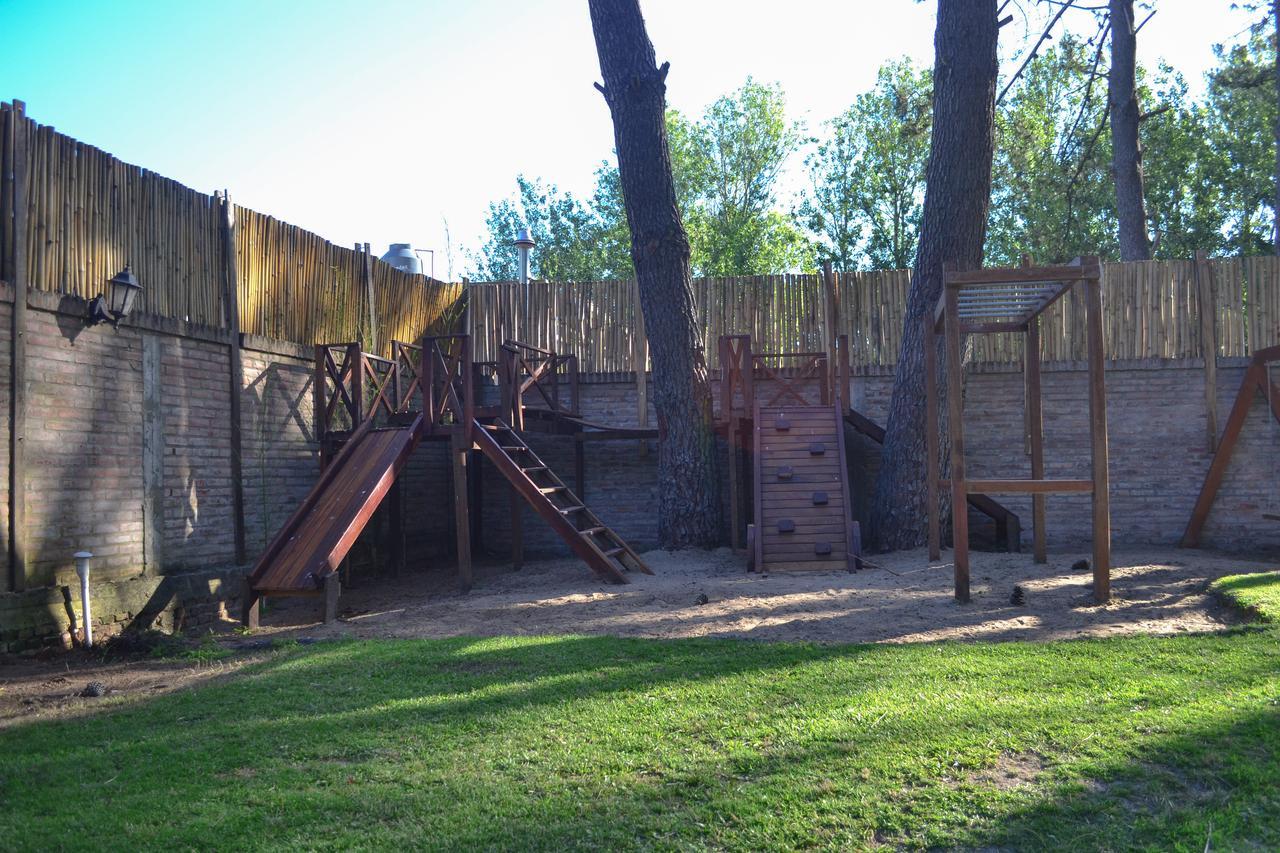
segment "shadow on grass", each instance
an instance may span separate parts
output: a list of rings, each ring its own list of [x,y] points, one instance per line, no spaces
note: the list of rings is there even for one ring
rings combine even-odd
[[[1193,846],[1211,818],[1220,839],[1274,840],[1280,811],[1265,779],[1277,779],[1277,694],[1275,634],[1248,631],[1218,636],[1022,645],[824,646],[583,638],[348,643],[280,656],[239,679],[76,722],[31,724],[0,735],[0,836],[35,849],[109,838],[135,846],[417,846],[449,848],[736,847],[854,846],[880,841],[913,845],[1061,847]],[[1036,754],[1045,760],[1041,778],[1026,788],[995,790],[972,775],[1005,754]]]

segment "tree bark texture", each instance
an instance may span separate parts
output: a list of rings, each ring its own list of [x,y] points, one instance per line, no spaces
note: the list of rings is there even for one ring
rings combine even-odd
[[[1111,61],[1108,76],[1110,123],[1113,144],[1112,167],[1116,196],[1121,258],[1125,261],[1148,260],[1152,257],[1145,204],[1141,146],[1139,140],[1140,111],[1136,91],[1136,39],[1133,0],[1110,0],[1111,42]]]
[[[1277,48],[1275,63],[1275,80],[1278,108],[1274,134],[1276,147],[1275,154],[1276,158],[1275,173],[1275,190],[1273,208],[1274,219],[1273,234],[1273,242],[1276,254],[1280,255],[1280,0],[1273,0],[1271,11],[1274,25]]]
[[[654,48],[648,37],[638,0],[588,0],[603,81],[600,87],[612,116],[624,204],[631,235],[631,250],[652,363],[654,399],[659,431],[659,541],[666,548],[718,546],[721,539],[720,509],[711,390],[691,285],[690,246],[678,209],[665,124],[665,80],[668,66],[657,67]]]
[[[981,267],[990,200],[997,70],[997,0],[939,0],[935,38],[934,119],[920,238],[909,294],[903,337],[896,368],[880,471],[871,510],[871,535],[881,551],[915,547],[925,543],[927,522],[924,335],[922,318],[932,313],[942,292],[943,264],[953,261],[960,270]],[[940,470],[948,476],[950,444],[946,434],[947,388],[945,378],[946,352],[939,334],[932,343],[936,348],[937,375],[928,378],[938,388]]]

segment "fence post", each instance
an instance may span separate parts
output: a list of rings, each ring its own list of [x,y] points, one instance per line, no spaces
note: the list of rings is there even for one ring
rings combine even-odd
[[[229,334],[230,402],[230,456],[235,560],[238,565],[244,563],[247,558],[242,469],[242,441],[241,400],[244,379],[238,304],[238,266],[234,209],[225,188],[221,196],[215,191],[215,202],[220,208],[220,230],[222,238],[224,267],[223,320]]]
[[[369,336],[369,342],[365,351],[377,356],[381,352],[378,346],[378,335],[375,290],[373,280],[373,261],[370,251],[370,243],[363,243],[362,276],[364,289],[368,308]]]
[[[1209,453],[1216,452],[1218,427],[1216,384],[1216,361],[1217,353],[1216,324],[1216,301],[1213,275],[1205,251],[1196,250],[1194,264],[1200,324],[1201,352],[1204,360],[1205,374],[1204,383],[1205,387],[1206,423]]]

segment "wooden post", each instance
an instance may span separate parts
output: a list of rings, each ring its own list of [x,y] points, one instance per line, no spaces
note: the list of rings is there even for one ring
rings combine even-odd
[[[741,550],[744,546],[745,518],[742,504],[740,434],[742,420],[730,411],[727,415],[727,444],[729,475],[729,496],[731,524],[730,543],[733,550]],[[722,361],[722,382],[726,381],[724,367]]]
[[[1216,361],[1218,349],[1216,334],[1216,300],[1213,274],[1204,251],[1195,251],[1195,268],[1200,326],[1201,349],[1205,370],[1204,383],[1205,387],[1206,423],[1209,452],[1216,452],[1218,444],[1218,417],[1216,383]]]
[[[967,603],[970,598],[969,552],[967,501],[963,433],[962,341],[959,323],[957,289],[944,282],[944,331],[947,357],[946,366],[948,389],[948,412],[951,447],[951,478],[954,554],[954,595],[958,602]]]
[[[464,592],[469,591],[473,583],[469,509],[467,464],[471,446],[469,435],[462,423],[453,427],[451,431],[451,449],[457,559],[460,584]]]
[[[474,521],[471,525],[471,543],[473,553],[484,553],[483,541],[483,470],[481,465],[482,455],[479,450],[472,449],[468,460],[469,518]]]
[[[1084,282],[1086,290],[1086,312],[1089,379],[1089,403],[1092,467],[1092,513],[1094,598],[1098,603],[1110,600],[1110,536],[1108,446],[1105,389],[1101,281],[1095,278]],[[1096,257],[1084,261],[1096,263]]]
[[[324,581],[323,594],[323,622],[330,623],[337,619],[337,607],[340,589],[339,573],[335,572],[327,576]]]
[[[839,313],[835,274],[830,261],[824,261],[821,271],[821,278],[824,294],[824,317],[825,349],[828,355],[828,363],[834,367],[837,363],[837,338],[839,334]]]
[[[849,339],[847,335],[841,334],[836,338],[836,346],[838,355],[837,374],[837,392],[836,401],[842,420],[851,407],[850,397],[851,371],[849,345]],[[932,340],[932,334],[928,339]]]
[[[28,224],[27,185],[29,177],[28,138],[24,103],[15,99],[10,110],[7,124],[12,162],[8,179],[11,207],[12,256],[8,261],[14,300],[11,317],[10,354],[9,541],[10,588],[19,592],[27,587],[25,499],[26,382],[26,344],[28,297]]]
[[[1025,407],[1031,459],[1031,478],[1037,480],[1044,479],[1044,459],[1039,316],[1030,318],[1026,330],[1024,362],[1026,403]],[[1046,512],[1046,495],[1035,492],[1032,497],[1033,533],[1033,553],[1035,563],[1047,563],[1045,520]]]
[[[512,559],[513,569],[518,570],[522,567],[523,559],[523,510],[524,500],[513,484],[509,489],[510,499],[510,511]]]
[[[925,398],[926,424],[925,428],[926,446],[928,529],[928,540],[929,560],[934,561],[940,560],[940,537],[939,454],[936,336],[933,320],[933,312],[929,311],[922,319],[922,339],[924,348]]]
[[[405,541],[403,519],[403,489],[401,479],[397,478],[391,485],[388,496],[389,528],[390,550],[394,575],[399,576],[405,568]]]
[[[364,382],[363,355],[360,343],[353,343],[347,349],[347,362],[351,372],[351,382],[350,393],[352,405],[351,418],[351,431],[357,429],[364,420],[363,406],[364,402]]]
[[[244,386],[244,379],[238,304],[238,261],[236,247],[234,208],[225,189],[220,198],[224,272],[223,315],[224,326],[229,333],[230,388],[230,464],[234,537],[234,554],[237,565],[244,564],[247,559],[242,462],[242,447],[241,398]]]

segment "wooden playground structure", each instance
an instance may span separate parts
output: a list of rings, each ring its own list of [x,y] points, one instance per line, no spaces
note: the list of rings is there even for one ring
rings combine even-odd
[[[403,501],[398,476],[421,441],[449,443],[458,570],[463,590],[472,587],[472,519],[480,510],[479,460],[486,458],[511,486],[512,563],[522,562],[521,510],[526,503],[601,580],[626,584],[629,572],[652,573],[638,554],[585,503],[585,445],[591,441],[656,439],[656,429],[609,426],[583,419],[576,357],[506,340],[495,361],[473,362],[469,335],[427,336],[419,345],[393,341],[390,359],[366,353],[358,342],[316,346],[314,400],[322,476],[267,547],[249,577],[243,620],[257,625],[260,600],[266,596],[321,596],[326,621],[336,617],[340,566],[381,503],[390,504],[392,560],[403,563]],[[926,382],[930,558],[938,559],[940,546],[940,488],[950,489],[953,503],[987,515],[1006,550],[1019,550],[1019,518],[988,495],[1023,492],[1032,494],[1035,560],[1045,562],[1045,494],[1088,493],[1093,497],[1094,597],[1103,602],[1109,595],[1109,525],[1105,404],[1102,376],[1099,264],[1092,258],[1065,266],[946,272],[945,293],[925,325],[927,343],[941,332],[946,339],[952,479],[939,478],[937,390]],[[720,383],[714,422],[728,449],[729,538],[755,571],[858,570],[862,557],[861,529],[853,517],[845,427],[881,443],[885,431],[849,405],[851,378],[847,337],[836,336],[830,352],[755,353],[747,335],[727,335],[719,338]],[[1031,479],[968,479],[964,467],[960,340],[965,333],[1018,331],[1027,334],[1027,408],[1031,464]],[[1091,479],[1046,479],[1044,469],[1037,318],[1076,283],[1085,286],[1090,362]],[[523,436],[530,432],[569,436],[574,440],[573,489],[533,450]],[[954,516],[955,598],[969,599],[969,512]],[[936,375],[934,346],[925,345],[927,375]],[[478,399],[483,386],[496,387],[496,404]]]
[[[1090,494],[1092,499],[1093,595],[1099,603],[1110,599],[1110,522],[1101,284],[1101,266],[1097,257],[1087,257],[1062,266],[1034,267],[1027,257],[1021,267],[959,271],[950,265],[944,271],[944,287],[935,310],[924,318],[927,461],[930,560],[940,558],[941,489],[949,489],[953,506],[961,504],[971,492],[998,493],[1028,493],[1032,496],[1034,560],[1046,562],[1045,504],[1047,494]],[[963,335],[1012,332],[1025,333],[1026,418],[1031,460],[1031,478],[1003,479],[973,479],[966,477],[963,416]],[[1050,479],[1045,477],[1040,362],[1040,315],[1076,285],[1084,287],[1089,380],[1088,399],[1092,476],[1087,479]],[[951,479],[942,480],[939,473],[939,417],[935,337],[940,333],[945,340]],[[964,603],[970,599],[968,519],[966,513],[953,512],[954,596]]]
[[[472,585],[470,517],[478,511],[479,487],[474,473],[482,456],[512,485],[513,562],[520,563],[520,504],[528,504],[600,579],[626,584],[628,572],[652,573],[630,546],[591,511],[579,497],[584,491],[583,442],[589,440],[655,438],[655,430],[614,428],[584,421],[576,411],[578,396],[576,359],[510,341],[503,346],[498,362],[473,363],[468,335],[426,337],[419,346],[394,340],[390,360],[363,352],[359,342],[316,346],[314,401],[322,474],[305,499],[268,545],[248,578],[243,619],[248,626],[257,625],[260,600],[266,596],[322,596],[325,621],[336,618],[340,565],[380,504],[390,501],[394,562],[403,561],[402,496],[397,479],[413,451],[423,441],[449,442],[453,477],[453,499],[459,572],[464,590]],[[575,439],[575,482],[573,490],[521,438],[524,431],[572,435]],[[499,403],[487,406],[477,403],[477,377],[487,372],[498,378]]]

